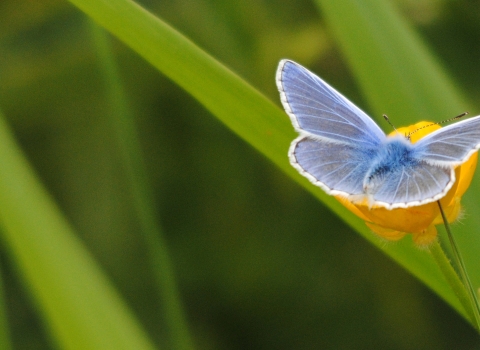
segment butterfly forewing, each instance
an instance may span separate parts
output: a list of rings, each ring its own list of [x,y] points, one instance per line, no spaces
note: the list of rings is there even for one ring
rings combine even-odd
[[[423,160],[432,164],[437,164],[441,166],[456,166],[466,161],[476,150],[480,148],[480,115],[448,126],[438,130],[428,135],[416,143],[416,145]]]
[[[310,135],[315,138],[337,143],[345,143],[369,148],[378,146],[385,138],[383,131],[363,112],[339,93],[318,77],[299,65],[291,61],[284,60],[280,63],[277,73],[277,83],[281,96],[282,102],[295,127],[300,133]]]

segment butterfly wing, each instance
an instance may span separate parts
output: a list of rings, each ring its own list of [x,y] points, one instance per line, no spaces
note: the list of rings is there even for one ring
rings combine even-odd
[[[447,167],[455,167],[465,162],[474,153],[480,148],[480,115],[449,125],[430,134],[423,138],[414,145],[418,151],[419,157],[424,161],[430,164]]]
[[[289,152],[290,162],[302,175],[306,177],[314,184],[320,187],[329,194],[334,195],[340,195],[345,197],[360,196],[364,196],[363,183],[363,179],[368,170],[370,165],[368,160],[370,156],[367,150],[362,151],[357,148],[347,144],[323,142],[312,139],[308,136],[301,136],[292,142]]]
[[[295,62],[287,60],[282,60],[279,65],[276,79],[283,106],[290,117],[295,128],[301,135],[308,135],[315,139],[329,142],[342,143],[370,148],[378,146],[386,137],[377,124],[356,106],[321,79]]]
[[[419,158],[415,149],[413,149],[411,161],[391,168],[385,173],[380,172],[366,178],[363,187],[369,202],[373,204],[382,206],[388,209],[405,208],[421,205],[435,201],[445,196],[455,182],[455,173],[452,167],[443,167],[436,165],[432,165],[423,161]]]
[[[277,84],[284,108],[290,117],[295,128],[302,135],[291,143],[289,154],[291,164],[303,175],[316,185],[324,189],[327,193],[349,197],[363,194],[362,183],[370,165],[369,154],[375,153],[386,137],[380,128],[363,112],[334,89],[318,77],[296,63],[288,60],[281,60],[277,72]]]

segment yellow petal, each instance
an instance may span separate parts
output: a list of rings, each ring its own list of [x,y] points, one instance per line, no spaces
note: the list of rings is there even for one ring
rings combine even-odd
[[[476,168],[478,157],[478,153],[474,153],[467,161],[460,166],[460,173],[457,177],[459,184],[456,194],[456,196],[461,197],[466,191],[470,185]]]
[[[349,210],[357,216],[361,218],[363,220],[367,221],[369,220],[368,217],[364,216],[362,212],[352,203],[346,198],[342,196],[334,196],[335,200],[336,199]]]
[[[461,211],[460,197],[455,197],[455,198],[454,202],[453,200],[450,205],[446,207],[442,205],[442,207],[447,218],[447,221],[450,223],[454,222],[458,217]],[[435,219],[434,218],[433,225],[444,224],[443,219],[440,213],[439,214]]]
[[[367,221],[371,222],[383,227],[402,232],[416,233],[420,233],[427,229],[432,223],[439,213],[439,209],[437,203],[429,203],[424,205],[407,208],[401,208],[390,210],[383,208],[377,208],[369,209],[368,206],[357,206],[357,209],[362,213],[364,217],[367,217]]]
[[[402,127],[391,133],[387,136],[392,136],[398,133],[406,136],[410,135],[410,142],[415,143],[430,133],[441,128],[441,126],[432,122],[427,121],[423,121],[407,127]]]
[[[365,222],[366,225],[375,233],[379,236],[388,240],[395,241],[399,240],[404,237],[407,233],[393,230],[393,229],[383,227],[371,222]]]

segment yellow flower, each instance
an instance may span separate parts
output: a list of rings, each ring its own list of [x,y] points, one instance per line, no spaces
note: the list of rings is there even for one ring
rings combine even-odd
[[[390,210],[385,208],[377,207],[369,208],[368,205],[360,204],[354,204],[343,197],[337,196],[335,198],[341,202],[345,207],[364,220],[367,226],[378,235],[388,240],[396,241],[402,238],[407,234],[412,234],[414,242],[418,245],[427,245],[435,239],[437,235],[437,231],[435,225],[443,223],[437,202],[429,203],[424,205],[407,208],[401,208]],[[446,195],[440,201],[447,218],[450,223],[456,220],[460,212],[460,201],[462,196],[470,185],[477,163],[478,154],[476,152],[464,163],[455,169],[456,180],[453,186]],[[440,128],[440,125],[433,125],[420,130],[411,135],[411,142],[414,143],[428,134]],[[432,123],[428,122],[421,122],[414,125],[398,129],[399,134],[407,134]]]

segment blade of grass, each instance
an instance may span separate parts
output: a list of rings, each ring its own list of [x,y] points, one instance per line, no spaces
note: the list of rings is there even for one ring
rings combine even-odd
[[[409,125],[424,119],[438,121],[453,117],[465,111],[468,105],[435,58],[418,36],[394,8],[392,2],[377,0],[353,0],[343,1],[341,5],[333,0],[316,0],[315,2],[323,14],[332,33],[361,88],[376,116],[383,122],[382,114],[386,113],[396,126]]]
[[[296,136],[284,112],[241,79],[164,22],[154,16],[130,0],[69,0],[75,5],[121,40],[154,66],[187,91],[199,101],[227,126],[268,158],[286,173],[317,197],[353,228],[381,249],[383,244],[372,235],[361,220],[349,213],[336,201],[312,185],[288,164],[287,153],[289,143]],[[441,296],[463,315],[463,308],[445,281],[438,267],[430,256],[419,250],[412,248],[412,241],[402,240],[384,251]],[[274,72],[272,72],[272,85],[274,82]]]
[[[77,237],[35,175],[16,143],[2,115],[0,113],[0,224],[3,228],[0,232],[0,237],[4,242],[10,256],[18,268],[54,339],[62,349],[154,349],[144,332],[106,277]]]
[[[128,99],[125,93],[111,49],[108,37],[104,30],[89,20],[90,28],[104,79],[109,102],[111,106],[111,112],[109,116],[115,133],[122,162],[128,179],[136,213],[146,245],[148,256],[157,286],[157,290],[162,304],[162,314],[168,329],[170,349],[194,349],[183,312],[178,290],[175,280],[173,268],[166,244],[155,214],[156,205],[152,195],[153,192],[149,183],[132,111],[128,103]]]

